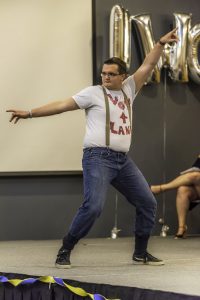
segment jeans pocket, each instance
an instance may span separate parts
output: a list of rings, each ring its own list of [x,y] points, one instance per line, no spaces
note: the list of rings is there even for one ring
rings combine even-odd
[[[105,159],[110,157],[110,152],[107,150],[103,150],[102,152],[101,150],[100,157],[104,159],[105,157]]]

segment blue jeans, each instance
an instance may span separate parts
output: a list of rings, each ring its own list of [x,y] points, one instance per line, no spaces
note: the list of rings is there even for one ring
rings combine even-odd
[[[126,153],[118,152],[112,150],[108,148],[101,147],[85,148],[84,150],[82,163],[83,165],[84,191],[84,201],[74,218],[69,230],[68,235],[64,237],[63,242],[65,248],[69,249],[73,249],[74,245],[89,232],[95,221],[100,215],[103,209],[109,184],[112,184],[130,203],[136,207],[135,234],[139,237],[149,237],[155,222],[156,205],[156,201],[144,177],[133,161],[128,157]]]

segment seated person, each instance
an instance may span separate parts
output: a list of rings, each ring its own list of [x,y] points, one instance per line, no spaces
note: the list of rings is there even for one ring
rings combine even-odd
[[[191,168],[181,172],[179,176],[173,180],[165,184],[157,185],[152,185],[151,188],[153,194],[158,194],[165,191],[173,189],[177,189],[176,204],[177,213],[178,217],[178,230],[175,236],[176,239],[185,238],[186,232],[187,230],[186,219],[188,211],[198,204],[196,203],[192,203],[192,201],[200,199],[200,154],[197,159]]]

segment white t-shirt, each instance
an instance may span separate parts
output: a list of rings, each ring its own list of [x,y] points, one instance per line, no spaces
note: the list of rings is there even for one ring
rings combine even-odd
[[[81,109],[85,109],[86,117],[86,133],[84,139],[84,148],[93,147],[106,147],[106,133],[105,129],[106,123],[106,112],[104,95],[103,91],[102,86],[91,86],[84,89],[77,94],[72,97]],[[121,90],[118,91],[105,89],[108,96],[110,112],[110,143],[109,148],[116,151],[124,152],[128,152],[130,147],[131,139],[131,126],[127,107],[124,102],[124,98],[123,94]],[[123,83],[122,88],[125,93],[130,100],[131,112],[132,116],[132,106],[135,96],[135,84],[133,76],[129,76]]]

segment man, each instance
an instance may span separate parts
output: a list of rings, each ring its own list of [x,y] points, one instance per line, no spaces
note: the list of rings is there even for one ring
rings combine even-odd
[[[55,114],[78,109],[85,109],[86,115],[86,134],[84,139],[83,162],[84,196],[84,201],[82,205],[79,209],[66,235],[63,239],[63,244],[58,253],[56,261],[56,266],[60,268],[68,268],[71,266],[70,261],[70,253],[79,240],[88,233],[95,221],[102,211],[106,196],[108,185],[111,184],[120,192],[124,195],[129,202],[136,207],[135,248],[132,259],[134,264],[140,264],[163,265],[163,261],[154,257],[147,252],[147,244],[155,221],[156,205],[155,199],[145,179],[134,163],[127,155],[131,141],[131,130],[132,106],[135,96],[145,82],[158,61],[163,50],[165,43],[177,42],[176,28],[160,39],[146,58],[141,66],[133,75],[126,78],[126,64],[118,58],[112,58],[105,61],[102,70],[102,86],[92,86],[85,89],[67,100],[54,102],[29,111],[8,110],[12,115],[10,121],[16,123],[22,118],[49,116]]]

